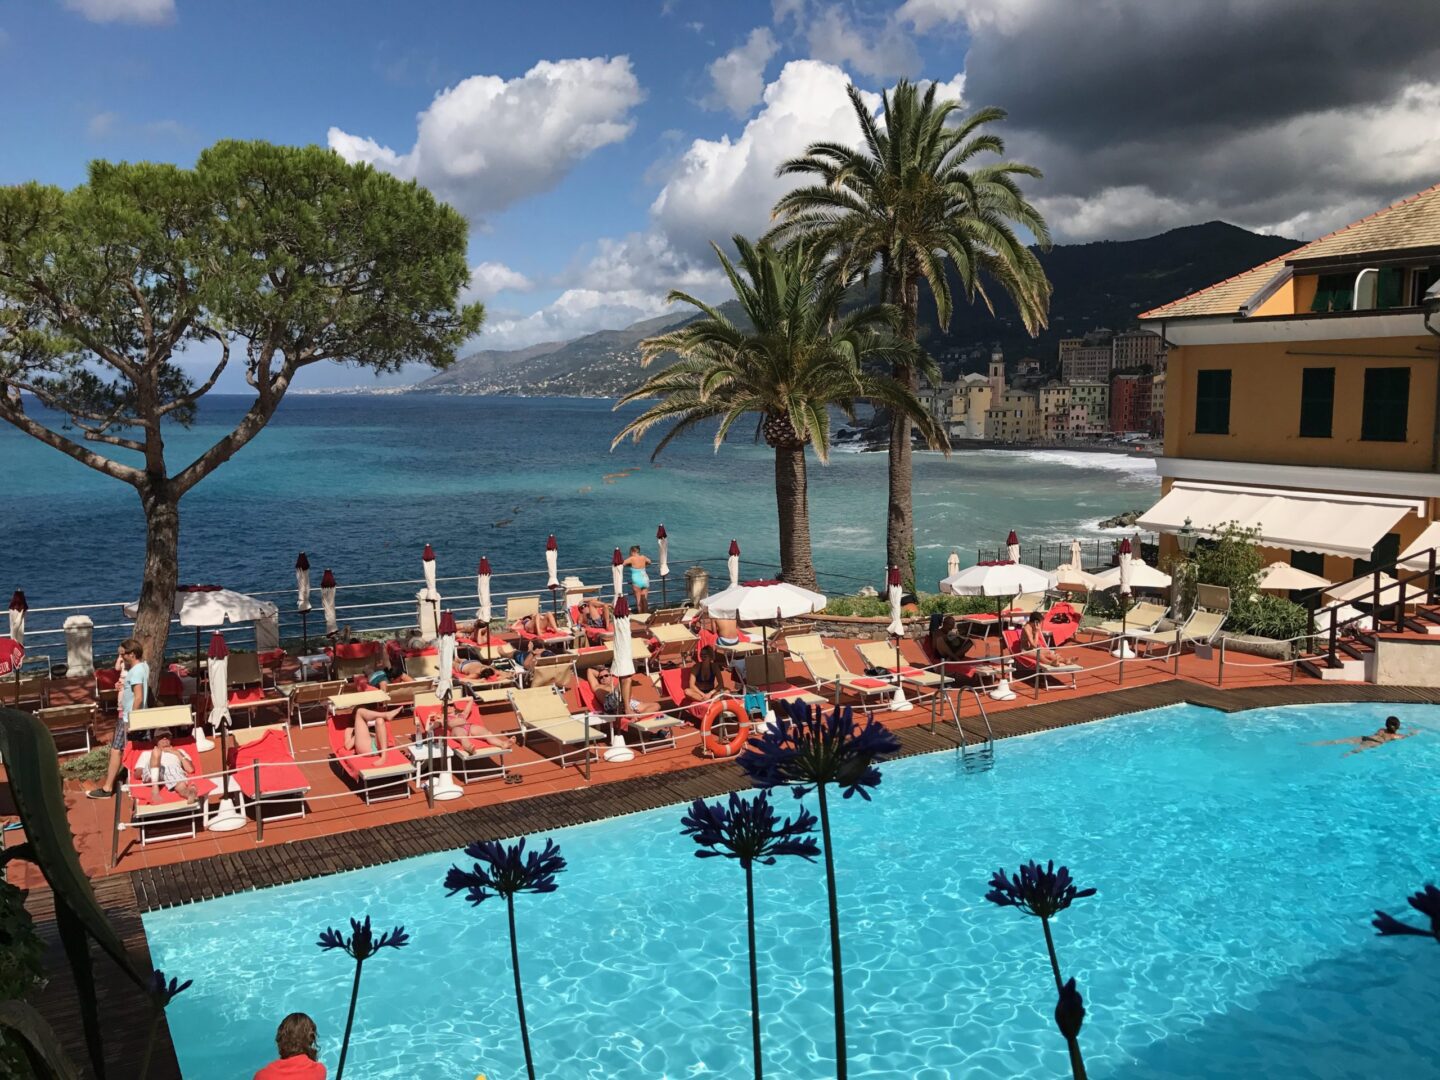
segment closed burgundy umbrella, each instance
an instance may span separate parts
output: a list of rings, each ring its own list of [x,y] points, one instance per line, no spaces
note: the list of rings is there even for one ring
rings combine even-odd
[[[439,672],[435,686],[435,692],[442,702],[442,714],[441,727],[430,743],[431,798],[442,801],[457,798],[464,792],[455,781],[449,766],[449,755],[446,749],[449,717],[453,696],[453,669],[455,661],[457,625],[452,612],[446,609],[440,615],[437,626]]]
[[[18,589],[13,593],[9,606],[9,637],[17,644],[23,647],[24,642],[26,614],[28,610],[28,605],[24,592]]]
[[[1021,558],[1021,553],[1019,540],[1016,532],[1012,530],[1009,532],[1006,543],[1007,545],[1007,559],[1012,562],[1019,563]]]
[[[656,535],[658,552],[658,573],[661,579],[662,595],[662,606],[666,606],[668,602],[666,595],[666,579],[669,575],[668,554],[668,534],[663,523],[658,526]]]
[[[222,737],[222,769],[226,758],[225,737],[231,719],[228,703],[228,647],[224,637],[219,631],[215,631],[210,639],[208,650],[207,678],[210,700],[208,722]],[[201,727],[197,718],[194,734],[198,750],[208,750],[213,746]]]
[[[904,627],[902,617],[902,580],[899,566],[889,566],[887,570],[887,594],[889,602],[891,620],[887,628],[888,633],[894,638],[896,659],[895,690],[891,705],[892,711],[909,711],[915,707],[904,697],[901,672],[903,664],[900,648],[900,641],[904,634]]]
[[[739,584],[739,566],[740,548],[736,539],[731,540],[729,550],[727,564],[730,579],[728,588],[735,589]]]
[[[621,549],[617,546],[612,553],[612,576],[614,595],[614,601],[619,601],[623,591],[623,559]]]
[[[489,660],[488,629],[491,618],[491,598],[490,591],[491,567],[487,556],[481,556],[477,570],[477,585],[479,604],[477,615],[477,620],[487,628],[487,658]],[[478,625],[475,633],[478,638]]]

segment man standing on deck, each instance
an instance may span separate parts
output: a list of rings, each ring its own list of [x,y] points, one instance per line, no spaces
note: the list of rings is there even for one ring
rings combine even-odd
[[[112,739],[109,763],[105,782],[102,787],[90,790],[87,794],[89,798],[102,799],[114,796],[131,717],[134,710],[146,707],[148,696],[149,668],[143,657],[143,645],[134,638],[127,638],[120,644],[117,665],[122,672],[117,698],[118,713],[115,731]]]

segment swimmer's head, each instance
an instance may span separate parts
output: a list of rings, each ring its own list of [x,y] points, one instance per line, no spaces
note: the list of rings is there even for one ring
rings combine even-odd
[[[1401,723],[1398,717],[1394,716],[1388,716],[1384,723],[1385,731],[1390,734],[1397,734],[1400,728]]]

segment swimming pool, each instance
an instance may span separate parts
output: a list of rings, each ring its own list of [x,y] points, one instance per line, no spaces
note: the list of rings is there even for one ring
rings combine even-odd
[[[1433,1022],[1435,945],[1419,939],[1376,939],[1367,922],[1375,906],[1401,911],[1406,895],[1440,868],[1440,710],[1424,706],[1344,705],[1220,713],[1184,705],[998,744],[994,770],[967,774],[949,753],[890,762],[874,803],[834,800],[852,1077],[1047,1077],[1069,1075],[1038,924],[982,901],[989,873],[1031,857],[1061,860],[1098,893],[1062,914],[1055,925],[1061,965],[1078,980],[1089,1011],[1081,1037],[1091,1078],[1436,1076],[1440,1030]],[[334,1069],[353,969],[346,957],[314,948],[320,929],[368,912],[381,927],[404,923],[414,944],[367,963],[348,1072],[360,1077],[523,1076],[501,903],[472,908],[440,887],[455,854],[443,854],[154,913],[144,918],[157,966],[196,984],[170,1006],[170,1026],[186,1078],[245,1077],[270,1058],[277,1021],[294,1009],[316,1017],[325,1061]],[[556,893],[516,901],[536,1072],[564,1079],[744,1077],[749,1067],[743,876],[729,861],[696,859],[674,808],[555,832],[570,865]],[[791,859],[756,872],[766,1072],[791,1079],[834,1076],[823,868]],[[1311,742],[1374,730],[1388,712],[1426,732],[1352,757]]]

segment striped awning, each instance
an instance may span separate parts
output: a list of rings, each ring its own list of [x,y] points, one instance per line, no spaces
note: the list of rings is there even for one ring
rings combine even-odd
[[[1243,529],[1258,529],[1262,546],[1364,559],[1370,558],[1375,546],[1406,514],[1423,512],[1423,501],[1409,498],[1364,497],[1310,492],[1298,489],[1269,488],[1176,481],[1169,492],[1137,521],[1140,528],[1156,532],[1179,533],[1188,519],[1191,528],[1201,536],[1215,535],[1232,521]]]

